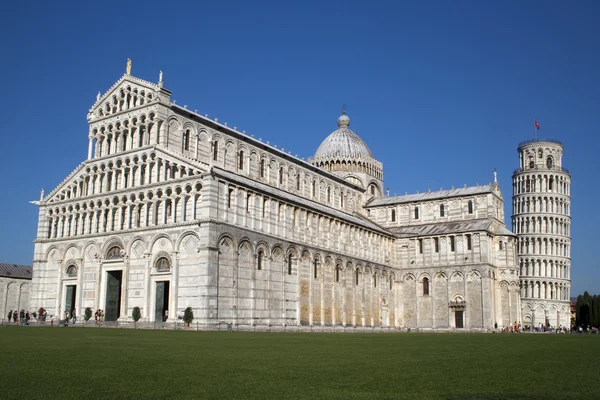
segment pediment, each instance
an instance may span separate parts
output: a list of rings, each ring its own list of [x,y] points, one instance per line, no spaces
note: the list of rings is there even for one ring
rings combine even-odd
[[[158,84],[154,83],[129,75],[125,74],[106,92],[102,95],[98,95],[95,103],[93,104],[88,113],[88,121],[91,121],[129,110],[155,102],[164,102],[169,103],[171,92],[163,88]]]
[[[73,171],[53,190],[46,196],[43,200],[45,204],[50,204],[69,199],[71,195],[73,188],[79,187],[78,184],[83,178],[83,174],[85,171],[86,162],[83,162]]]

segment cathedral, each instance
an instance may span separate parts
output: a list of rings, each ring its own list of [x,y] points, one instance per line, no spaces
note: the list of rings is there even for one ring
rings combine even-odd
[[[504,224],[503,197],[497,183],[391,197],[383,192],[383,164],[376,159],[363,139],[350,129],[351,121],[345,110],[337,119],[337,129],[327,136],[307,161],[207,116],[175,104],[160,75],[157,84],[132,76],[130,61],[125,74],[105,93],[98,95],[87,116],[89,124],[87,158],[48,194],[40,197],[30,307],[43,307],[56,317],[71,309],[103,309],[106,321],[131,320],[133,307],[140,307],[143,321],[172,321],[190,306],[198,323],[207,326],[222,324],[265,326],[326,326],[443,329],[487,329],[511,326],[522,317],[517,238]]]

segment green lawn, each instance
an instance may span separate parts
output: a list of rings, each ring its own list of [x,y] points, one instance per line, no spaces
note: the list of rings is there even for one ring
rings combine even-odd
[[[563,399],[600,399],[599,375],[600,336],[523,334],[518,335],[470,334],[369,334],[200,332],[106,329],[10,327],[0,329],[0,399],[77,399],[94,398],[117,399],[174,399],[191,398],[266,399],[271,398],[294,399],[324,398],[355,399]]]

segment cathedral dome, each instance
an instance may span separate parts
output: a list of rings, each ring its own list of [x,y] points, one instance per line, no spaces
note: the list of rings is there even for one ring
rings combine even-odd
[[[314,156],[315,159],[329,158],[334,157],[367,158],[374,158],[371,152],[366,144],[358,135],[348,128],[350,124],[350,119],[344,110],[337,121],[339,129],[330,134],[319,146]]]

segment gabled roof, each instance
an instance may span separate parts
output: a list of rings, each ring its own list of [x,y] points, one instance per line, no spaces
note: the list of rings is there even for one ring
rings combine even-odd
[[[442,190],[434,192],[419,193],[390,197],[384,197],[375,199],[366,206],[368,207],[374,207],[386,205],[400,204],[423,201],[449,198],[467,196],[491,193],[497,188],[497,184],[486,184],[488,185],[474,186],[454,189]]]
[[[20,265],[14,264],[0,263],[0,277],[4,277],[21,279],[25,279],[32,280],[32,267],[30,266]]]
[[[426,224],[420,225],[396,227],[387,228],[396,236],[403,238],[454,234],[478,231],[486,231],[495,235],[508,236],[516,236],[503,225],[493,218],[487,218],[474,220]]]
[[[162,91],[160,87],[155,83],[141,79],[131,75],[124,74],[120,79],[116,82],[103,94],[98,98],[92,106],[91,109],[95,109],[98,105],[103,103],[105,99],[111,95],[123,82],[127,81],[137,85],[140,85],[155,92]],[[170,95],[171,92],[165,89],[162,89],[163,91],[167,91]]]

